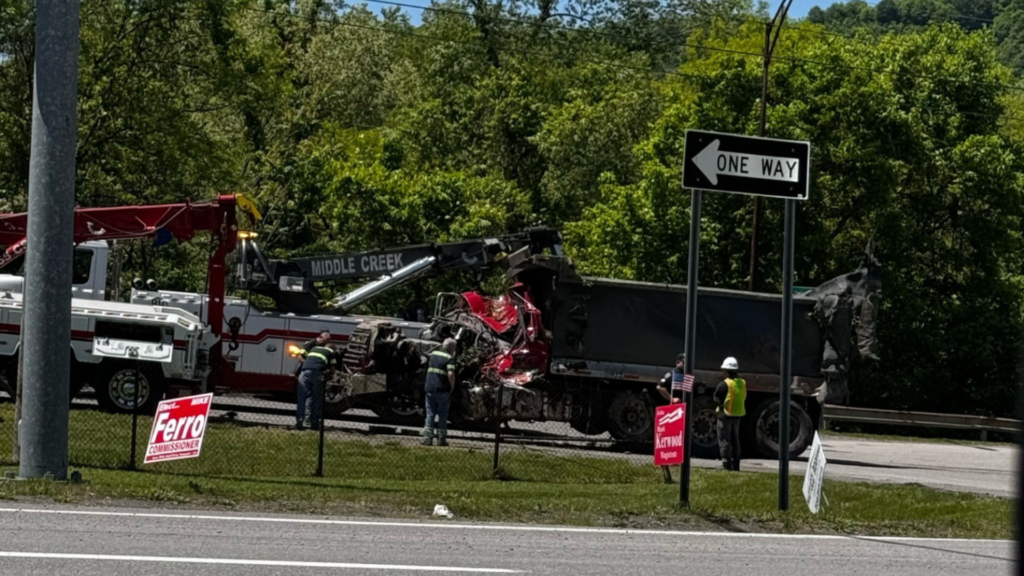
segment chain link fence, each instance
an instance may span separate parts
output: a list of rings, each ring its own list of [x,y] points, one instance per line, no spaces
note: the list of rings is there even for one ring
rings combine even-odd
[[[146,402],[137,410],[114,410],[96,401],[94,390],[86,386],[70,404],[70,463],[71,467],[146,471],[159,473],[237,478],[278,478],[313,477],[402,480],[491,479],[563,483],[621,483],[662,481],[661,471],[653,466],[652,444],[618,442],[608,432],[587,435],[577,431],[581,423],[506,421],[497,427],[495,417],[485,421],[461,421],[453,411],[447,438],[449,446],[423,445],[424,408],[406,405],[403,409],[381,401],[325,401],[323,430],[296,427],[296,394],[256,395],[215,395],[200,458],[144,464],[156,402]],[[0,392],[0,461],[7,470],[17,467],[13,448],[15,424],[13,399]],[[137,388],[126,378],[127,390],[146,388],[144,373]],[[594,406],[595,414],[608,407]]]

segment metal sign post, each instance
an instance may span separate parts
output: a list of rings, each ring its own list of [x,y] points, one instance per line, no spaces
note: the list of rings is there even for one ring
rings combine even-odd
[[[692,190],[687,286],[686,318],[684,352],[686,356],[685,374],[692,375],[695,358],[697,289],[698,281],[700,228],[702,192],[698,189]],[[680,493],[679,500],[680,506],[688,507],[690,502],[689,490],[690,486],[692,439],[692,423],[693,419],[692,415],[685,420],[684,454],[680,477]],[[693,387],[683,394],[688,411],[694,406],[693,397]]]
[[[795,221],[796,204],[794,200],[786,200],[784,223],[783,265],[782,326],[781,340],[779,432],[779,510],[789,510],[790,408],[790,400],[792,377],[792,304],[793,294]]]
[[[790,389],[792,381],[792,299],[793,289],[796,200],[808,200],[810,188],[809,172],[810,142],[773,139],[688,129],[685,136],[683,187],[693,189],[687,304],[686,349],[687,358],[686,371],[691,374],[695,361],[697,274],[700,219],[700,190],[778,198],[785,199],[785,219],[783,263],[782,324],[780,363],[779,454],[779,510],[789,510]],[[686,506],[689,502],[690,417],[688,425],[679,501]],[[687,397],[687,404],[693,406],[692,390]]]
[[[1018,445],[1017,458],[1017,476],[1016,481],[1017,495],[1017,502],[1015,507],[1016,517],[1015,551],[1017,564],[1016,574],[1024,576],[1024,431],[1018,430],[1015,435],[1015,440]],[[1024,420],[1024,350],[1018,360],[1017,379],[1018,398],[1017,403],[1017,416],[1019,420]]]

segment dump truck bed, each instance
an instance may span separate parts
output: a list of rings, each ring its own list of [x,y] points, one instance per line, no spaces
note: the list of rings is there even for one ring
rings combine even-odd
[[[562,282],[553,295],[553,356],[581,360],[653,365],[671,364],[678,353],[684,350],[687,288],[679,286],[584,277],[580,283]],[[717,370],[726,356],[736,357],[744,373],[779,374],[781,326],[781,296],[716,289],[698,289],[696,361],[694,368],[700,370]],[[820,376],[824,339],[821,329],[811,316],[816,302],[813,298],[794,296],[793,371],[795,376]]]

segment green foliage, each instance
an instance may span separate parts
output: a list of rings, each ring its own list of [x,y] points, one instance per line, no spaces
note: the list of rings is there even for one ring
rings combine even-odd
[[[955,22],[968,31],[980,30],[990,25],[998,13],[1000,0],[885,0],[869,3],[863,0],[849,0],[831,4],[826,8],[814,7],[809,11],[807,19],[812,23],[825,25],[837,29],[846,29],[865,26],[888,30],[897,29],[920,28],[928,25]]]

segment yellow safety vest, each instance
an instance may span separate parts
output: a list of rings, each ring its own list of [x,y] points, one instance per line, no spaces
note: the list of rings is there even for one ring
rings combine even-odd
[[[446,376],[449,372],[454,370],[454,366],[451,355],[443,351],[436,350],[432,352],[428,369],[428,373],[439,374],[437,375]],[[439,361],[435,361],[435,357],[441,360]],[[436,367],[439,365],[445,368]]]
[[[721,408],[726,416],[737,417],[741,417],[745,415],[746,383],[742,378],[737,378],[733,379],[726,379],[725,381],[728,387],[727,395]]]

